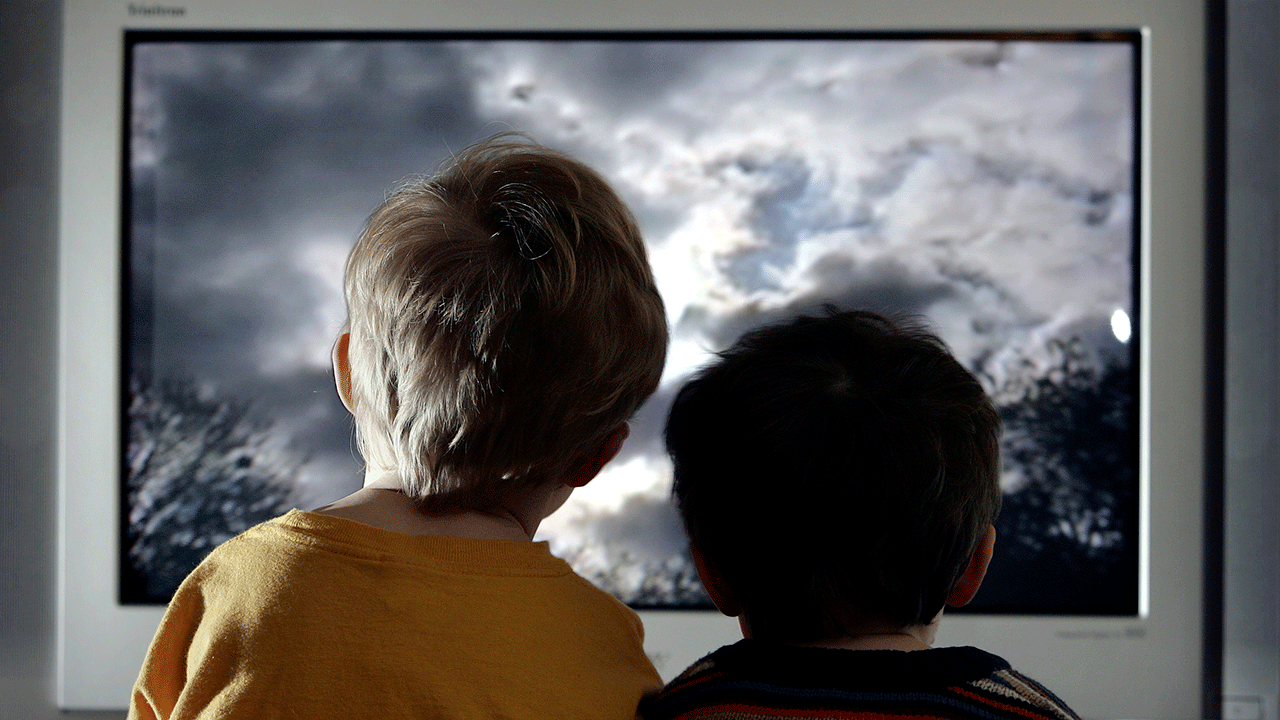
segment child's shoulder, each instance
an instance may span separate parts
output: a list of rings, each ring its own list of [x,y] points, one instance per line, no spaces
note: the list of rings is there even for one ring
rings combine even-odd
[[[852,716],[871,711],[886,719],[940,715],[949,717],[1036,720],[1079,720],[1067,706],[1044,687],[1013,670],[1002,658],[974,648],[943,648],[913,652],[885,650],[852,650],[785,646],[749,641],[723,647],[698,661],[641,706],[641,715],[648,720],[671,720],[696,717],[705,720],[727,720],[747,716],[775,717]]]
[[[292,519],[299,511],[291,510],[286,514],[263,521],[219,542],[192,572],[189,579],[206,579],[212,575],[224,574],[229,571],[240,572],[242,568],[253,573],[253,567],[265,563],[264,552],[267,548],[280,544],[282,528],[287,528]]]

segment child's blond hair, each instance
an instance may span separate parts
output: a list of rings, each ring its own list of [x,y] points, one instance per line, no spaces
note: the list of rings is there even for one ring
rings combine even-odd
[[[452,159],[436,176],[400,187],[373,214],[348,259],[345,277],[353,406],[358,442],[366,463],[398,473],[403,491],[429,508],[476,507],[499,501],[507,492],[561,476],[583,461],[654,392],[662,371],[668,339],[664,310],[648,263],[646,249],[632,214],[600,174],[571,158],[518,137],[499,136],[473,146]]]

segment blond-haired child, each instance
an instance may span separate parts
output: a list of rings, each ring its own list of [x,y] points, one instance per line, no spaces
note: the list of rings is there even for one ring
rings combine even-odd
[[[665,315],[633,216],[601,176],[576,160],[514,136],[488,140],[463,152],[435,176],[400,188],[375,211],[347,260],[345,288],[349,319],[333,350],[337,392],[352,414],[367,473],[361,490],[314,512],[295,511],[247,531],[216,549],[184,582],[168,608],[134,688],[130,717],[469,718],[632,718],[639,698],[661,684],[642,648],[642,629],[636,614],[577,575],[542,543],[531,542],[539,523],[615,456],[628,434],[627,420],[657,386],[668,342]]]

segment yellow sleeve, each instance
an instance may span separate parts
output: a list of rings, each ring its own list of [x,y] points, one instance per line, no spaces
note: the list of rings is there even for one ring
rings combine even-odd
[[[167,609],[149,648],[133,690],[129,705],[128,720],[170,720],[187,681],[187,664],[189,649],[203,614],[203,601],[195,575],[182,584]]]

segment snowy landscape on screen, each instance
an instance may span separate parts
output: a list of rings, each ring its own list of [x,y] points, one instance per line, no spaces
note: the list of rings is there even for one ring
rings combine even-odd
[[[1121,42],[817,39],[469,39],[181,41],[170,38],[133,45],[129,247],[129,439],[125,451],[130,598],[161,603],[195,562],[220,541],[289,507],[313,508],[351,492],[362,482],[350,420],[333,391],[329,351],[345,317],[340,280],[345,257],[372,208],[403,179],[430,173],[450,153],[491,134],[515,129],[580,158],[607,175],[640,219],[671,325],[672,342],[661,388],[637,416],[622,455],[543,524],[538,535],[584,575],[637,607],[705,604],[669,497],[670,469],[659,440],[665,410],[683,379],[748,328],[816,309],[821,303],[924,316],[997,399],[1006,423],[1000,551],[977,607],[998,611],[1092,613],[1137,610],[1137,397],[1134,310],[1136,124],[1133,45]]]

